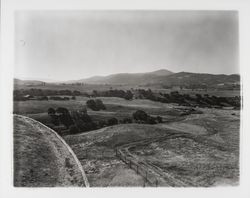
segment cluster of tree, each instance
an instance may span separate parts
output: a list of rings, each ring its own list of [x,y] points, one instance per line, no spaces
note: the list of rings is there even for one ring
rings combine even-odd
[[[162,123],[162,117],[158,116],[154,117],[149,115],[145,112],[141,110],[137,110],[137,111],[132,114],[134,115],[132,115],[134,120],[138,123],[153,124]]]
[[[69,101],[70,99],[75,100],[76,100],[76,97],[75,96],[69,97],[53,96],[50,96],[49,99],[52,100],[60,100],[58,101],[64,100]]]
[[[51,108],[48,109],[48,115],[50,116],[51,120],[52,123],[57,126],[61,124],[63,124],[67,129],[72,125],[74,124],[73,120],[67,108],[59,107],[57,109]]]
[[[48,114],[50,118],[53,125],[54,126],[50,126],[56,130],[57,130],[57,127],[52,127],[55,126],[60,126],[62,125],[67,129],[63,131],[65,132],[66,130],[66,134],[76,134],[81,132],[85,132],[98,129],[103,127],[116,125],[120,123],[120,124],[137,123],[154,124],[162,122],[162,118],[160,116],[154,117],[153,117],[149,115],[145,112],[141,110],[139,110],[133,113],[132,118],[127,117],[120,120],[114,117],[112,117],[106,120],[102,120],[94,122],[90,116],[88,115],[86,107],[79,110],[70,112],[67,108],[61,107],[56,108],[58,109],[50,108],[48,110]]]
[[[93,90],[93,91],[91,95],[91,96],[96,97],[116,97],[123,98],[127,100],[129,100],[133,99],[133,94],[130,90],[124,91],[125,90],[109,89],[111,90],[103,91],[99,91]]]
[[[150,90],[150,89],[146,90],[142,89],[138,89],[134,91],[138,92],[137,93],[137,97],[141,99],[147,99],[164,103],[176,103],[180,105],[187,106],[195,106],[206,107],[210,108],[211,107],[218,106],[222,107],[229,106],[236,107],[236,108],[240,107],[240,98],[239,96],[231,97],[224,97],[210,96],[206,94],[202,96],[201,94],[196,94],[195,96],[191,96],[188,94],[181,94],[177,91],[175,91],[168,93],[155,93]]]
[[[94,111],[105,110],[106,108],[107,107],[103,104],[102,100],[98,99],[93,100],[92,98],[90,101],[89,99],[86,103],[87,107]]]
[[[68,90],[58,90],[42,89],[36,89],[33,88],[29,89],[18,89],[14,90],[14,96],[20,97],[21,96],[29,95],[36,96],[51,96],[60,95],[75,96],[79,96],[83,94],[79,91],[75,90],[74,91]]]
[[[110,126],[118,124],[118,119],[114,118],[110,118],[106,121],[103,120],[98,122],[94,122],[90,116],[88,114],[86,108],[83,108],[79,110],[69,112],[68,108],[60,107],[56,108],[58,109],[50,108],[48,110],[48,115],[50,116],[51,122],[54,126],[58,126],[62,125],[65,127],[69,134],[75,134],[81,132],[85,132],[98,129],[106,126]],[[54,127],[55,129],[56,131],[56,127]]]

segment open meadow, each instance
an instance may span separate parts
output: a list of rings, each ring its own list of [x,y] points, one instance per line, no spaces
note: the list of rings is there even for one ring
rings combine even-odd
[[[106,121],[111,118],[115,117],[119,121],[125,118],[132,117],[133,112],[140,110],[144,111],[151,116],[162,116],[162,122],[154,125],[136,123],[126,124],[122,123],[112,126],[105,126],[99,129],[70,135],[70,134],[63,135],[63,137],[73,150],[80,161],[85,171],[91,186],[205,186],[228,185],[237,185],[239,180],[239,144],[240,110],[231,110],[200,108],[196,108],[193,113],[186,114],[182,114],[188,107],[183,107],[173,103],[163,103],[142,99],[126,100],[122,98],[112,97],[98,97],[106,107],[106,110],[94,111],[87,107],[87,112],[93,121]],[[24,115],[32,118],[50,126],[50,118],[47,112],[48,108],[55,108],[62,107],[66,108],[70,111],[76,111],[86,106],[86,102],[90,98],[77,95],[76,100],[62,101],[57,101],[53,100],[43,101],[31,100],[14,102],[14,113]]]

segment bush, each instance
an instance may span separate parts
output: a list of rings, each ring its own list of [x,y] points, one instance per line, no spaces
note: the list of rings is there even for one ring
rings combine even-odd
[[[48,112],[48,115],[54,115],[56,112],[57,111],[53,108],[49,108],[47,112]]]
[[[58,107],[60,108],[57,108],[56,112],[58,115],[60,122],[68,129],[70,125],[73,125],[74,123],[72,119],[68,110],[68,109],[62,107]]]
[[[90,101],[89,99],[86,103],[87,107],[94,111],[98,111],[99,110],[96,106],[96,104],[94,100],[92,98]]]
[[[80,132],[77,126],[75,125],[71,125],[69,129],[70,134],[76,134]]]
[[[51,122],[53,124],[56,126],[59,126],[60,123],[59,118],[58,116],[54,114],[50,114]]]
[[[101,128],[107,126],[107,124],[104,120],[100,120],[98,123],[98,128]]]
[[[99,99],[95,99],[97,100],[90,99],[92,100],[88,100],[86,103],[87,107],[93,110],[94,111],[105,110],[106,108],[102,101]]]
[[[133,113],[133,118],[137,121],[141,121],[146,122],[148,118],[149,117],[147,113],[141,110],[137,110],[137,111]]]
[[[127,100],[129,100],[133,99],[133,95],[131,91],[129,89],[125,94],[124,98]]]
[[[59,118],[56,114],[56,110],[54,108],[50,108],[49,107],[48,112],[49,117],[50,115],[51,123],[57,126],[60,124],[59,119]]]
[[[156,118],[149,116],[148,117],[146,123],[149,124],[156,124]]]
[[[157,116],[156,119],[158,123],[162,123],[162,117],[161,116]]]
[[[125,118],[120,122],[125,124],[129,123],[132,123],[132,119],[130,118]]]
[[[108,126],[110,126],[118,124],[118,120],[115,118],[110,118],[108,121]]]
[[[96,99],[95,101],[96,105],[96,108],[100,110],[105,110],[106,108],[102,101],[100,99]]]
[[[40,96],[42,97],[38,97],[37,100],[39,100],[44,101],[44,100],[48,101],[50,99],[46,96]]]

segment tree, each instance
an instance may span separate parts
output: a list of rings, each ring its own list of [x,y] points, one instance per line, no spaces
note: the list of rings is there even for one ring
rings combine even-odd
[[[162,117],[161,116],[157,116],[156,119],[158,123],[162,123]]]
[[[141,110],[137,110],[137,111],[133,113],[133,118],[137,121],[142,121],[146,122],[148,118],[148,114],[145,112]]]
[[[102,101],[103,100],[97,99],[95,100],[96,106],[96,108],[100,110],[105,110],[106,108]]]
[[[48,115],[54,115],[56,112],[57,111],[53,108],[49,108],[48,111]]]
[[[132,123],[132,119],[130,118],[125,118],[120,122],[125,124],[129,123]]]
[[[131,100],[133,97],[133,95],[131,91],[129,89],[125,94],[124,98],[127,100]]]
[[[57,108],[56,112],[58,115],[60,122],[68,129],[70,125],[73,125],[74,123],[72,119],[68,110],[68,109],[62,107],[58,107],[60,108]]]
[[[59,119],[59,118],[56,114],[56,110],[53,108],[49,108],[48,111],[48,115],[50,116],[51,122],[52,123],[57,126],[60,124]]]
[[[118,124],[118,120],[115,118],[110,118],[108,121],[108,125],[110,126]]]
[[[86,103],[87,107],[94,111],[98,111],[99,110],[96,106],[96,102],[92,99],[90,101],[89,99]]]
[[[99,99],[95,99],[97,100],[90,99],[92,100],[88,100],[86,103],[87,107],[93,110],[94,111],[105,110],[106,108],[102,101]]]
[[[77,126],[75,125],[71,125],[69,128],[70,135],[71,134],[76,134],[80,132]]]
[[[156,124],[156,118],[149,116],[148,115],[146,123],[149,124]]]

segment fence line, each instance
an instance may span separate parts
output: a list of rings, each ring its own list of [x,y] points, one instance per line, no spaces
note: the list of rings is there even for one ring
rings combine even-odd
[[[157,176],[152,175],[152,172],[149,171],[139,163],[135,161],[130,157],[125,155],[122,151],[117,148],[116,149],[107,151],[103,150],[102,151],[88,148],[84,148],[86,149],[82,150],[81,157],[78,158],[81,160],[85,160],[89,158],[91,155],[91,157],[102,158],[106,155],[104,154],[106,153],[114,155],[126,164],[127,164],[129,168],[134,170],[136,173],[137,174],[142,176],[143,180],[143,187],[149,186],[153,186],[158,187],[159,185],[159,181],[157,177]]]
[[[143,187],[144,187],[148,184],[152,186],[158,187],[159,183],[158,179],[156,177],[151,175],[151,179],[148,170],[146,170],[139,164],[131,159],[128,159],[121,151],[116,148],[115,150],[116,156],[126,164],[128,164],[129,168],[130,168],[136,171],[136,173],[142,176],[143,178]]]

